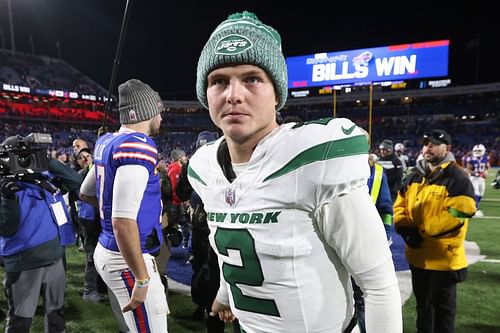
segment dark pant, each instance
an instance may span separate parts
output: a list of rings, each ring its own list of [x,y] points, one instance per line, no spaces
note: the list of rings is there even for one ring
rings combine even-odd
[[[95,248],[97,246],[99,234],[101,229],[99,221],[80,219],[79,222],[82,228],[82,232],[85,252],[86,254],[86,260],[84,274],[84,294],[87,294],[96,291],[100,293],[107,293],[107,288],[104,282],[96,270],[93,257]]]
[[[43,297],[43,307],[45,315],[45,332],[50,333],[63,333],[65,324],[63,308],[64,304],[64,295],[66,284],[66,278],[62,260],[62,259],[53,264],[39,268],[17,272],[6,272],[4,279],[4,290],[9,306],[5,333],[29,333],[33,317],[35,313],[40,295]]]
[[[466,275],[466,269],[455,271],[438,271],[422,269],[411,266],[412,278],[412,285],[416,300],[417,317],[416,324],[418,333],[455,333],[456,298],[456,284],[464,280]]]
[[[190,230],[191,226],[190,224],[189,217],[183,204],[172,204],[170,207],[171,216],[172,220],[168,222],[173,226],[177,224],[182,228],[183,242],[183,246],[187,248],[190,235]]]

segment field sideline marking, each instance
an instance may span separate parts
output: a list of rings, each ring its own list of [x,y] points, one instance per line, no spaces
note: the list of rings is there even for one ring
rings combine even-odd
[[[487,201],[500,202],[500,199],[494,198],[482,198],[481,201]]]
[[[500,217],[498,216],[489,216],[477,217],[473,216],[472,219],[500,219]]]
[[[500,259],[482,259],[481,262],[496,263],[500,263]]]

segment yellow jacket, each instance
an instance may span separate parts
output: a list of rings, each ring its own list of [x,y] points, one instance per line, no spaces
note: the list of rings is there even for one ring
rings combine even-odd
[[[457,270],[467,267],[467,263],[464,246],[469,217],[473,216],[476,210],[473,188],[468,176],[449,156],[445,161],[432,172],[428,170],[424,159],[409,176],[399,193],[394,205],[394,223],[396,231],[401,227],[416,227],[424,240],[417,249],[406,246],[406,256],[409,263],[418,268],[442,271]]]

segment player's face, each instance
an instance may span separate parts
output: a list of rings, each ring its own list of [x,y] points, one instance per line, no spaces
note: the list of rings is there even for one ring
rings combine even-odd
[[[425,144],[424,145],[422,150],[423,156],[431,165],[435,165],[441,161],[446,155],[448,151],[448,148],[446,144],[435,144],[429,141]]]
[[[382,148],[381,150],[380,148],[380,153],[381,157],[389,156],[391,153],[392,152],[384,148]]]
[[[161,114],[157,114],[150,122],[150,127],[149,134],[151,135],[155,135],[159,134],[160,127],[162,120]]]
[[[75,139],[73,143],[73,149],[75,153],[79,152],[82,148],[88,148],[88,146],[86,142],[84,140],[80,139]]]
[[[227,139],[241,145],[250,142],[256,144],[266,135],[279,125],[276,122],[276,112],[277,100],[273,84],[266,72],[259,67],[252,65],[236,65],[238,66],[225,67],[214,70],[208,76],[207,96],[211,119],[223,132]]]
[[[92,157],[89,153],[85,152],[83,152],[78,155],[77,160],[78,163],[81,168],[88,167],[92,161]]]
[[[185,155],[181,157],[180,160],[181,165],[186,165],[188,161],[188,159],[186,155]]]

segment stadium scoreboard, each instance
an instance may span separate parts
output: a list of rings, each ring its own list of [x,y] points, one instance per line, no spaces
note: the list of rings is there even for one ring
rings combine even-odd
[[[316,94],[320,94],[326,90],[339,89],[348,86],[359,86],[373,84],[383,85],[388,82],[402,82],[406,80],[429,78],[446,77],[448,73],[449,40],[432,41],[344,51],[319,53],[302,56],[286,57],[288,73],[288,86],[294,96],[293,90],[308,88],[316,88]]]

